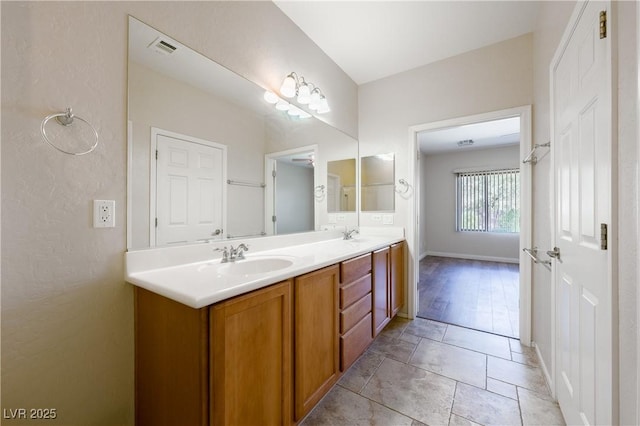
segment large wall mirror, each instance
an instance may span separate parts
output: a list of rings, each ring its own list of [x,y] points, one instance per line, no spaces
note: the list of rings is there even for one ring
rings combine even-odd
[[[264,235],[318,230],[329,223],[326,191],[318,193],[317,188],[327,188],[328,163],[358,157],[357,141],[314,117],[308,118],[292,117],[264,101],[264,89],[227,69],[159,31],[130,16],[129,20],[128,101],[129,182],[127,249],[195,243],[211,239],[243,238]],[[341,216],[345,226],[357,226],[357,214]],[[271,167],[279,168],[281,178],[273,178]],[[304,219],[297,213],[305,211]]]
[[[395,208],[395,189],[394,182],[395,166],[394,153],[389,153],[363,157],[361,159],[361,211],[365,212],[376,211],[381,211],[392,212]]]

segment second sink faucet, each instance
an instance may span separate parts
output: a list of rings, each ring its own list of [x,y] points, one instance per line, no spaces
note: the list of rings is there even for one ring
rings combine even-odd
[[[221,263],[233,262],[239,260],[245,259],[244,252],[249,250],[248,244],[241,243],[235,249],[232,244],[229,250],[227,247],[219,248],[214,249],[214,251],[222,251],[223,253],[221,260]]]
[[[350,230],[347,229],[349,228],[345,228],[345,230],[343,233],[343,238],[344,240],[348,240],[353,239],[353,234],[359,234],[359,232],[357,228],[354,228]]]

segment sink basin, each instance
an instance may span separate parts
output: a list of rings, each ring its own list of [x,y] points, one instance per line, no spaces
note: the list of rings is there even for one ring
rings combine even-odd
[[[278,257],[268,257],[264,258],[250,258],[225,264],[219,267],[219,273],[230,275],[248,275],[261,274],[275,271],[286,268],[292,265],[293,261],[289,259]]]

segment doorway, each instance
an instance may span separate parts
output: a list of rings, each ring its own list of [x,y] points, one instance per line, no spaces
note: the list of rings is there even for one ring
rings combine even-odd
[[[265,199],[266,210],[265,227],[267,234],[276,235],[313,231],[315,227],[315,201],[314,192],[316,177],[315,162],[317,151],[317,146],[313,145],[280,152],[272,153],[265,156],[265,180],[266,184]]]
[[[531,246],[531,166],[522,164],[521,159],[526,157],[531,148],[531,106],[515,108],[414,126],[410,128],[409,146],[411,151],[416,153],[415,161],[410,162],[410,175],[414,176],[415,188],[415,196],[408,200],[409,214],[417,219],[408,221],[407,228],[407,239],[410,251],[408,281],[408,317],[413,318],[420,315],[420,299],[418,288],[421,279],[420,272],[420,260],[426,252],[425,242],[421,238],[421,232],[428,213],[422,207],[425,202],[422,187],[422,169],[425,165],[419,147],[420,134],[474,125],[507,119],[517,119],[518,140],[513,149],[518,155],[518,165],[509,167],[491,167],[499,164],[489,158],[484,160],[482,165],[485,170],[467,166],[457,167],[449,170],[452,182],[456,182],[455,176],[469,175],[469,180],[477,179],[471,186],[478,186],[482,180],[492,180],[491,172],[514,170],[518,172],[517,194],[520,216],[518,221],[519,227],[517,236],[512,244],[511,255],[505,256],[498,254],[478,255],[474,262],[488,261],[504,263],[506,259],[514,264],[518,264],[517,284],[519,308],[514,324],[517,329],[517,335],[523,343],[529,345],[531,341],[531,266],[521,249]],[[463,223],[464,218],[457,212],[455,222],[448,230],[455,232],[465,233],[467,228],[480,227],[479,223]],[[458,182],[449,186],[456,209],[461,203]],[[487,223],[488,217],[480,215],[479,219],[484,227],[496,225]],[[452,250],[448,249],[440,253],[434,249],[431,254],[436,255],[445,253],[452,254]],[[490,189],[485,186],[482,190],[485,196]],[[505,132],[501,136],[517,132]],[[485,177],[478,178],[483,172]],[[478,137],[478,146],[482,145]],[[456,143],[467,139],[459,139]],[[465,141],[461,145],[470,143]]]
[[[515,338],[519,336],[519,253],[520,201],[519,197],[520,163],[519,149],[520,135],[520,118],[516,116],[441,129],[422,131],[417,134],[421,163],[420,248],[420,278],[418,284],[419,305],[418,316],[424,318]]]

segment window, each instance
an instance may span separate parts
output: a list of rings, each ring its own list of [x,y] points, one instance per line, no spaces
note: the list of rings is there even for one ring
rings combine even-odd
[[[519,189],[519,170],[493,170],[489,171],[456,173],[457,186],[457,231],[519,233],[520,208],[519,203],[520,194]]]

